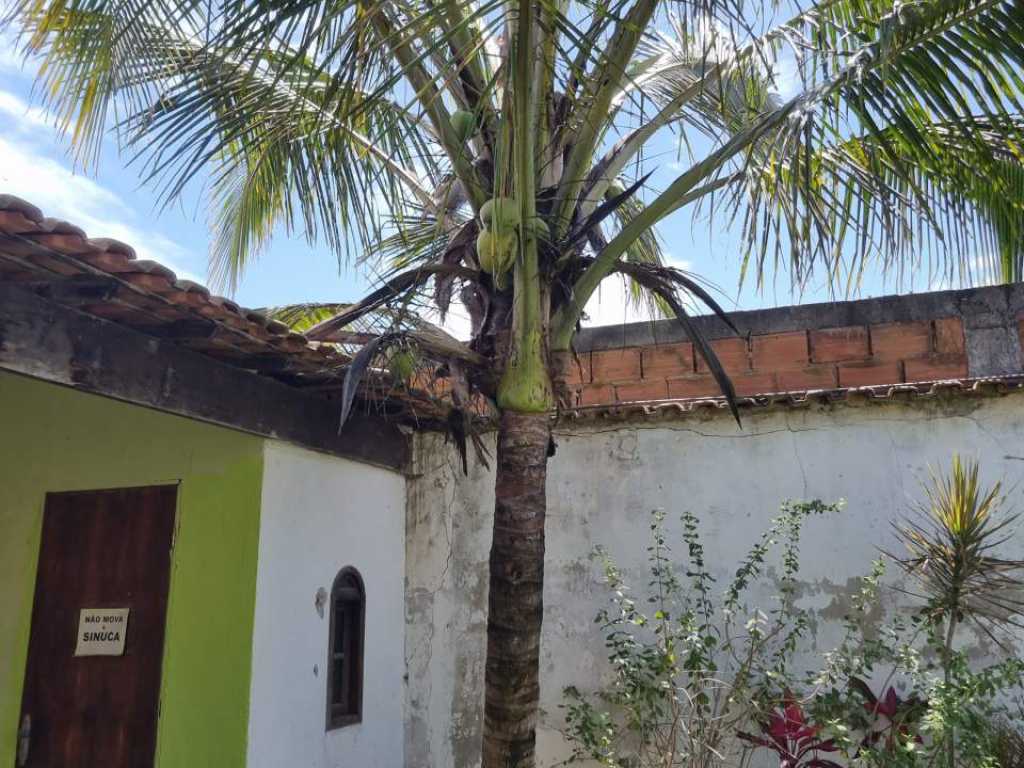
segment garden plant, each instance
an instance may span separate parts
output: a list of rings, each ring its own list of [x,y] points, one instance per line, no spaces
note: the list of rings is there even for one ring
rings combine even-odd
[[[576,761],[591,760],[611,768],[777,765],[784,768],[1018,768],[1024,759],[1024,661],[1021,657],[1024,561],[1003,558],[1000,553],[1013,550],[1015,515],[1000,515],[1001,485],[982,488],[978,466],[954,457],[948,474],[933,474],[920,509],[896,522],[894,531],[904,550],[877,559],[851,599],[841,643],[829,653],[814,653],[806,637],[810,617],[796,598],[801,530],[808,517],[836,513],[835,505],[789,502],[722,589],[707,568],[696,516],[683,514],[683,554],[674,556],[665,534],[663,513],[655,515],[646,594],[634,594],[613,559],[599,550],[612,605],[597,615],[609,652],[609,683],[586,695],[574,687],[566,690],[566,719]],[[973,642],[989,643],[986,658],[973,658],[966,630],[971,626]],[[889,583],[885,571],[895,563],[903,578]],[[778,559],[781,575],[773,582],[765,574]]]

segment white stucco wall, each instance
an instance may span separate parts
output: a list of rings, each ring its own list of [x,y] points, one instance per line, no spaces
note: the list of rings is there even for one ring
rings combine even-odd
[[[1024,488],[1024,394],[998,398],[966,398],[899,403],[821,406],[747,414],[741,432],[729,418],[692,416],[660,421],[610,422],[557,429],[558,450],[549,467],[545,610],[541,654],[541,713],[537,744],[541,765],[552,766],[568,755],[561,735],[563,688],[571,683],[584,690],[597,686],[606,667],[606,650],[593,618],[608,596],[588,555],[596,544],[605,544],[640,589],[652,509],[663,508],[673,522],[685,508],[701,516],[708,559],[723,586],[784,499],[847,500],[846,510],[837,517],[810,521],[805,529],[800,604],[817,612],[811,638],[815,650],[834,648],[850,589],[879,555],[877,546],[892,544],[890,522],[920,496],[919,485],[930,465],[947,466],[953,452],[981,459],[986,482],[1001,476],[1009,487]],[[493,474],[474,464],[467,479],[439,436],[418,437],[416,474],[409,487],[407,566],[409,697],[406,732],[406,765],[412,768],[470,768],[479,763],[488,556],[493,504]],[[770,608],[771,584],[757,599]],[[975,637],[976,654],[993,652]]]
[[[400,474],[268,441],[265,449],[254,638],[247,768],[395,768],[403,764],[402,726],[404,705],[404,624],[403,620],[405,479]],[[335,575],[346,565],[357,568],[365,581],[366,599],[363,723],[325,732],[329,608],[321,618],[314,604],[318,588],[330,591]]]

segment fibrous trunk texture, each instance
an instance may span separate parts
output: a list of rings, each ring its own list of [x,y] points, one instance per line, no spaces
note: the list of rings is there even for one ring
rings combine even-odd
[[[502,415],[498,439],[494,526],[491,552],[485,690],[485,721],[483,745],[483,768],[534,768],[535,734],[539,694],[538,667],[543,606],[542,597],[545,546],[546,474],[550,436],[549,415],[506,412]]]

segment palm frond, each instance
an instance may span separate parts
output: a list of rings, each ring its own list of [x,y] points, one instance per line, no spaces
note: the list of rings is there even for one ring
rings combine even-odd
[[[765,164],[774,169],[770,183],[736,201],[734,210],[743,220],[747,251],[763,273],[766,261],[788,247],[796,281],[804,280],[817,263],[836,273],[838,252],[845,251],[855,265],[846,272],[856,280],[866,259],[880,259],[884,269],[914,266],[914,255],[931,245],[937,258],[954,260],[979,247],[978,233],[970,228],[979,209],[963,181],[972,174],[987,175],[1021,138],[1020,101],[1024,88],[1019,72],[1024,53],[1018,44],[1007,44],[1024,30],[1024,15],[1017,4],[987,0],[964,2],[941,0],[894,8],[891,4],[860,0],[825,5],[815,28],[804,33],[810,45],[798,51],[798,67],[810,97],[793,119],[746,152],[745,167],[760,176]]]
[[[629,279],[642,293],[659,303],[658,308],[677,321],[694,345],[695,349],[714,377],[735,418],[739,423],[739,415],[734,388],[712,346],[692,321],[691,314],[687,306],[703,306],[709,309],[733,332],[740,336],[740,331],[726,312],[697,277],[677,268],[649,262],[624,260],[615,264],[614,272]],[[594,263],[593,257],[579,257],[576,261],[576,266],[579,271],[585,270]]]
[[[784,170],[771,176],[767,194],[761,186],[733,196],[728,218],[743,222],[747,257],[763,269],[765,265],[789,261],[795,282],[801,284],[817,263],[835,267],[834,252],[853,247],[857,263],[881,254],[883,267],[906,258],[915,230],[896,213],[909,210],[929,224],[932,237],[941,236],[943,223],[930,204],[936,200],[952,209],[963,201],[963,195],[937,184],[923,190],[918,179],[922,162],[948,174],[935,142],[928,142],[928,128],[939,121],[986,167],[997,159],[994,147],[1019,145],[1019,132],[1012,112],[1024,83],[1019,77],[1005,76],[980,104],[980,109],[999,119],[981,122],[968,102],[950,96],[973,77],[984,82],[992,75],[921,63],[938,48],[969,32],[974,62],[990,59],[995,72],[1015,71],[1024,49],[1004,44],[1023,27],[1024,12],[1015,4],[990,0],[967,2],[936,0],[918,5],[913,13],[887,15],[878,3],[852,14],[845,13],[860,0],[826,4],[816,11],[762,37],[761,41],[785,40],[794,45],[805,90],[782,105],[765,96],[763,87],[743,87],[739,101],[720,97],[712,109],[699,110],[707,120],[717,120],[722,133],[721,144],[687,170],[647,205],[644,214],[612,240],[605,254],[573,286],[577,310],[636,238],[677,207],[703,181],[711,185],[741,172],[761,178],[763,165],[780,165]],[[870,136],[877,150],[869,168],[850,180],[868,182],[834,187],[816,185],[815,169],[824,148],[841,145],[857,136]],[[571,329],[571,316],[559,318],[556,344],[563,344]],[[903,204],[893,209],[894,194],[875,195],[875,188],[887,186]],[[734,54],[734,63],[760,47],[752,44]],[[757,68],[742,81],[757,84]],[[874,24],[865,22],[865,12],[877,17]],[[738,111],[749,116],[731,124]],[[779,259],[783,249],[789,249],[789,259]]]
[[[645,265],[664,266],[664,256],[660,240],[656,229],[650,229],[634,242],[624,254],[623,263],[630,265]],[[627,277],[628,296],[629,306],[635,309],[644,309],[651,318],[663,318],[672,317],[672,309],[660,296],[645,289],[643,285],[631,277]],[[643,202],[635,196],[626,196],[620,205],[616,205],[612,211],[617,231],[628,225],[632,220],[643,212]],[[618,192],[626,192],[618,186],[611,186],[606,194],[614,200]]]
[[[261,311],[270,318],[283,323],[296,332],[303,333],[317,324],[345,310],[349,305],[341,303],[319,302],[311,302],[266,308]]]
[[[309,337],[317,340],[328,339],[332,332],[346,327],[362,317],[383,307],[423,285],[439,274],[451,274],[467,280],[472,280],[478,275],[475,271],[461,266],[441,264],[424,264],[392,277],[357,303],[348,306],[341,312],[310,327],[306,332]]]
[[[896,129],[827,144],[812,152],[784,156],[768,144],[756,161],[752,160],[729,192],[727,207],[742,215],[748,259],[753,259],[760,279],[771,253],[758,246],[769,240],[787,240],[797,281],[822,268],[837,287],[855,288],[873,259],[900,279],[916,267],[926,268],[932,276],[941,271],[952,284],[958,275],[962,281],[1013,275],[1014,254],[1019,254],[1019,236],[1024,199],[1015,145],[1006,138],[1024,123],[1013,117],[1013,126],[1000,125],[981,131],[982,145],[944,122],[921,126],[936,149],[925,156],[896,140]],[[990,254],[989,264],[977,265],[985,253]]]
[[[100,143],[111,121],[118,123],[125,113],[138,113],[157,105],[161,95],[159,85],[137,75],[136,69],[150,65],[150,51],[162,45],[166,36],[191,41],[208,23],[204,5],[194,0],[178,3],[165,0],[111,0],[105,3],[82,2],[38,3],[28,0],[15,0],[3,20],[6,24],[15,23],[24,51],[39,61],[38,92],[62,129],[71,136],[78,160],[87,167],[94,166],[99,157]]]

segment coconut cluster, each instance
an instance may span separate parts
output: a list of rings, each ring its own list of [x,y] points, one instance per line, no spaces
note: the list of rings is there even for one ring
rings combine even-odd
[[[504,289],[507,275],[514,264],[518,245],[517,230],[521,219],[518,201],[513,198],[499,197],[487,201],[480,209],[480,218],[483,226],[477,238],[477,256],[482,270],[492,275],[496,287],[500,290]]]
[[[487,201],[480,209],[482,228],[477,238],[477,253],[481,268],[492,275],[496,287],[501,291],[505,288],[507,274],[511,271],[518,250],[518,234],[521,221],[521,211],[517,199],[508,197],[498,197]],[[540,239],[545,239],[549,236],[546,223],[539,217],[526,222],[527,229]]]
[[[484,203],[479,212],[481,227],[476,242],[477,256],[481,269],[491,275],[498,291],[507,288],[507,277],[513,267],[518,249],[518,231],[522,222],[519,201],[511,197],[495,197]],[[461,141],[469,141],[478,130],[476,115],[470,111],[458,110],[451,115],[451,126]],[[538,237],[546,238],[548,234],[545,222],[539,218],[526,222],[528,228]]]

